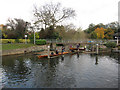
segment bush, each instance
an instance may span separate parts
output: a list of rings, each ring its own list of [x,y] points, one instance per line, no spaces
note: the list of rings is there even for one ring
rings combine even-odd
[[[25,39],[2,39],[2,43],[4,44],[9,43],[25,43]],[[26,42],[29,43],[30,43],[30,39],[26,39]]]
[[[118,46],[119,51],[120,50],[120,46]]]
[[[37,45],[45,45],[46,44],[46,40],[37,40],[35,41]]]
[[[19,41],[18,39],[19,43],[25,43],[25,39],[19,39]],[[29,43],[30,41],[30,39],[26,39],[26,42]]]
[[[25,39],[19,39],[19,43],[25,43]]]
[[[15,43],[15,39],[2,39],[2,43],[4,44],[9,43]]]
[[[15,39],[8,39],[8,43],[15,43]]]
[[[26,43],[30,43],[30,39],[25,40],[28,42]]]
[[[107,48],[115,48],[116,47],[116,43],[114,42],[107,42],[106,45]]]
[[[2,43],[4,44],[8,43],[9,39],[2,39]]]
[[[19,39],[15,39],[15,42],[18,43],[19,43]]]
[[[30,39],[30,43],[34,43],[34,39]]]

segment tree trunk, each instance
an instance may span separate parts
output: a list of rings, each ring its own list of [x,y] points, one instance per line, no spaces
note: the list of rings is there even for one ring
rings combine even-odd
[[[53,50],[53,43],[51,43],[50,46],[50,50]]]

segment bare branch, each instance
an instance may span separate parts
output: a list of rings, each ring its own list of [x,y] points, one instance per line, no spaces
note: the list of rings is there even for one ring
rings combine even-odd
[[[37,9],[37,7],[34,7],[34,15],[37,19],[36,23],[41,23],[45,25],[45,26],[49,26],[53,25],[54,27],[57,23],[61,22],[66,19],[71,18],[75,16],[75,10],[74,10],[70,8],[65,8],[61,9],[61,4],[59,3],[55,4],[51,3],[50,4],[46,4],[43,6],[40,7],[42,8]]]

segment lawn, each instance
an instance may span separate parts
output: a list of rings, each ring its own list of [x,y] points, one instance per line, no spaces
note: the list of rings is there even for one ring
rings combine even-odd
[[[2,50],[7,50],[14,49],[25,48],[33,46],[36,46],[33,44],[2,44]]]

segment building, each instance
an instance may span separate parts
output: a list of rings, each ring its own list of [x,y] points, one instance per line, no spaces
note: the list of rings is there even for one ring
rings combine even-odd
[[[12,29],[10,27],[10,26],[5,25],[1,24],[0,26],[0,30]]]
[[[0,30],[3,30],[4,29],[4,25],[2,23],[0,26]]]

